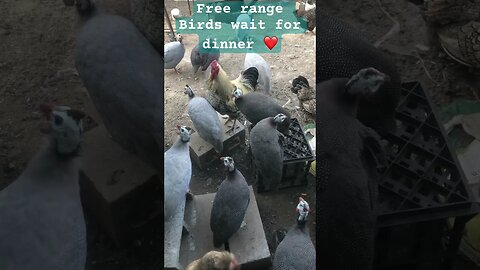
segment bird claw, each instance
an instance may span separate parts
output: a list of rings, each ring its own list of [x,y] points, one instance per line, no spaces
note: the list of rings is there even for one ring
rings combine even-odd
[[[240,228],[243,228],[247,226],[246,222],[243,220],[241,224]]]
[[[189,190],[186,194],[186,198],[188,201],[193,200],[194,196],[193,193]]]
[[[180,70],[175,67],[174,69],[177,74],[182,74],[178,71]]]

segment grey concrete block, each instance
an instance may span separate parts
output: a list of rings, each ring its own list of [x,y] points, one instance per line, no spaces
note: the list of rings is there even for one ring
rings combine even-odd
[[[119,245],[130,239],[135,228],[157,213],[161,198],[162,182],[157,176],[157,172],[138,158],[126,151],[110,139],[109,135],[104,126],[100,125],[85,134],[84,145],[82,156],[82,170],[81,177],[82,197],[87,209],[112,239]]]
[[[245,219],[247,225],[235,233],[229,241],[230,251],[234,253],[243,270],[254,269],[267,269],[271,263],[269,250],[254,193],[250,185],[251,198]],[[211,210],[215,194],[210,192],[210,194],[196,195],[193,201],[187,204],[185,212],[185,220],[193,230],[188,235],[183,235],[180,257],[180,261],[183,269],[191,262],[201,257],[206,253],[215,249],[213,245],[213,234],[210,228],[210,220]]]

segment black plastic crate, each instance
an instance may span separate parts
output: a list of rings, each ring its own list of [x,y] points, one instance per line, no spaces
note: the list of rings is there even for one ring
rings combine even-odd
[[[422,211],[437,210],[455,211],[455,209],[465,209],[471,206],[471,196],[467,189],[465,177],[457,160],[447,142],[446,134],[443,130],[430,100],[423,90],[420,84],[416,82],[411,82],[403,84],[401,101],[396,110],[397,130],[395,134],[387,133],[383,138],[388,141],[386,149],[389,165],[379,182],[380,219],[384,218],[407,217],[411,214],[417,214]]]
[[[289,128],[290,132],[290,136],[285,136],[285,138],[282,142],[284,152],[283,163],[283,171],[280,189],[305,185],[307,184],[307,176],[311,166],[311,163],[315,160],[315,156],[309,144],[302,128],[297,118],[291,118],[291,123]],[[259,184],[258,187],[257,192],[264,192],[264,191]],[[262,180],[259,175],[257,178],[260,184]]]

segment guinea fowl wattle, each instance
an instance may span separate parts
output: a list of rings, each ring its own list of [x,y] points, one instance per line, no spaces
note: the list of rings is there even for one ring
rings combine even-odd
[[[192,121],[195,128],[202,139],[214,146],[214,148],[217,153],[221,153],[223,150],[223,129],[220,122],[218,114],[206,99],[195,95],[192,88],[190,86],[186,85],[184,93],[189,96],[188,110],[188,114]]]
[[[343,78],[333,79],[317,84],[317,128],[323,132],[318,133],[317,142],[317,229],[317,246],[320,269],[372,269],[373,265],[377,199],[377,169],[386,165],[385,153],[380,143],[380,138],[374,130],[365,126],[356,119],[358,104],[361,97],[378,90],[388,77],[374,68],[368,68],[361,71],[350,79]]]
[[[53,269],[80,270],[85,269],[87,251],[86,242],[86,228],[80,195],[79,178],[79,153],[83,137],[82,119],[83,113],[64,106],[42,106],[42,110],[49,120],[49,139],[30,161],[26,169],[15,181],[0,192],[0,269],[5,270],[21,269],[26,270],[49,270]]]
[[[320,11],[317,20],[322,27],[317,28],[316,33],[318,39],[317,46],[317,61],[316,65],[317,69],[318,82],[322,82],[330,79],[339,78],[349,78],[364,68],[373,67],[389,76],[391,80],[383,85],[379,90],[374,93],[360,97],[357,114],[357,118],[365,125],[374,128],[377,132],[382,133],[396,130],[396,123],[394,119],[396,107],[400,99],[401,81],[395,65],[387,56],[368,42],[361,32],[355,29],[337,18],[328,15]]]
[[[159,168],[163,151],[163,58],[138,30],[133,23],[122,17],[103,13],[97,10],[91,0],[76,0],[77,8],[83,19],[82,24],[76,35],[75,53],[74,58],[79,75],[88,93],[106,128],[114,140],[131,153],[135,154],[155,168]]]
[[[250,192],[246,181],[243,175],[235,166],[234,160],[230,157],[221,157],[222,161],[227,169],[227,177],[220,185],[215,196],[212,207],[210,221],[210,227],[213,233],[213,239],[214,247],[219,248],[223,243],[228,251],[228,240],[232,235],[238,231],[245,217],[250,200]]]
[[[283,150],[280,141],[279,133],[277,129],[278,125],[285,121],[287,117],[283,114],[279,114],[274,117],[268,117],[258,122],[252,129],[250,135],[250,145],[257,173],[257,182],[261,190],[273,190],[277,189],[281,181],[283,173]]]
[[[296,208],[297,216],[296,224],[290,229],[275,251],[273,262],[273,270],[290,270],[295,269],[310,270],[314,270],[316,265],[316,255],[315,248],[310,237],[308,229],[306,225],[308,214],[310,211],[309,204],[300,196],[299,202]]]

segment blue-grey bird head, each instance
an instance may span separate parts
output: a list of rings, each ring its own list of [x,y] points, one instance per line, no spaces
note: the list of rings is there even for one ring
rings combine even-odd
[[[234,98],[238,98],[242,96],[243,95],[243,91],[237,87],[235,87],[235,89],[233,91],[232,95]]]
[[[370,67],[366,68],[360,70],[357,74],[353,75],[347,83],[345,88],[348,93],[355,94],[366,95],[375,93],[386,83],[390,81],[390,77],[374,68]]]
[[[273,121],[275,124],[279,124],[284,122],[287,117],[284,114],[280,113],[281,114],[277,114],[273,119]]]
[[[310,211],[309,204],[301,197],[299,197],[299,203],[298,203],[296,208],[297,216],[297,222],[298,224],[302,224],[306,223],[308,215]]]
[[[85,115],[80,111],[71,109],[70,107],[64,106],[41,105],[40,109],[45,115],[49,121],[49,127],[50,139],[54,146],[57,153],[61,155],[76,155],[79,151],[83,136],[83,127],[82,120]]]
[[[192,88],[188,85],[186,85],[184,89],[184,94],[186,94],[191,98],[193,98],[195,95]]]
[[[191,135],[190,134],[191,130],[192,129],[186,126],[177,126],[178,132],[180,137],[183,142],[188,142],[190,139]]]
[[[221,157],[220,159],[223,161],[224,165],[227,169],[229,172],[233,172],[235,170],[235,166],[233,158],[229,157]]]

